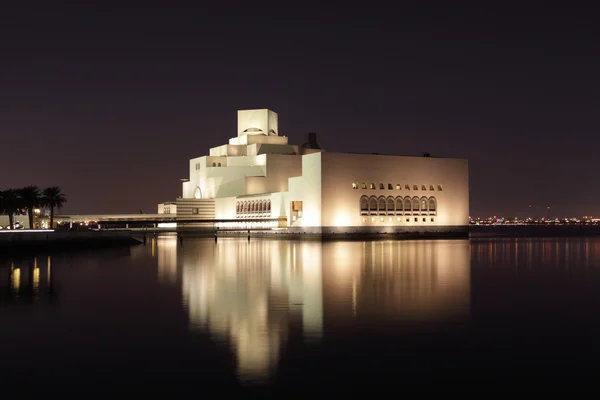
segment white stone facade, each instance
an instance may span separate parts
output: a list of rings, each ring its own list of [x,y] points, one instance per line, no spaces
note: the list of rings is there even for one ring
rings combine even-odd
[[[178,201],[178,220],[181,203],[194,200],[214,201],[214,219],[219,228],[281,227],[291,232],[324,233],[387,232],[439,232],[468,228],[469,202],[468,163],[465,159],[328,152],[319,148],[313,135],[303,146],[289,144],[287,137],[279,135],[277,114],[269,110],[238,110],[238,135],[227,144],[210,149],[209,155],[190,160],[190,180],[183,183],[182,197]]]

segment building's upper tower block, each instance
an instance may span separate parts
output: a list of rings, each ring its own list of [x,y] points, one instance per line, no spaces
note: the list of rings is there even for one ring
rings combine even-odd
[[[277,113],[267,109],[256,109],[254,110],[238,110],[238,136],[251,135],[255,135],[278,136],[278,118]]]

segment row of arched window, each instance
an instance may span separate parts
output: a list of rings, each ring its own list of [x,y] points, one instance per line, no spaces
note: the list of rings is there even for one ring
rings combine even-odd
[[[436,215],[437,211],[437,201],[435,197],[394,197],[390,196],[388,197],[382,196],[378,197],[374,196],[362,196],[360,199],[360,205],[361,215],[406,215],[415,214]]]
[[[238,201],[236,205],[236,215],[251,214],[270,214],[271,210],[271,200],[255,200],[253,201]]]

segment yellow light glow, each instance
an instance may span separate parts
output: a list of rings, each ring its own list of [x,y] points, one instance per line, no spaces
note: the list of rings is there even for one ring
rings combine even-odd
[[[40,269],[36,267],[33,271],[33,276],[32,278],[34,290],[39,288],[40,274]]]
[[[347,212],[341,211],[335,215],[334,220],[334,226],[338,227],[351,226],[352,222],[350,217]]]
[[[20,268],[15,268],[12,270],[11,279],[11,284],[14,289],[19,289],[20,287],[21,280],[20,277],[21,273]]]

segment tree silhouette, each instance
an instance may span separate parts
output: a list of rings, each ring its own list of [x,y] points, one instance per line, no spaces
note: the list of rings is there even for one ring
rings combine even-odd
[[[20,189],[17,189],[20,199],[21,204],[28,209],[29,225],[30,229],[34,229],[33,222],[33,212],[35,208],[41,206],[45,200],[41,196],[40,190],[37,186],[31,185]]]
[[[54,211],[55,207],[59,209],[63,207],[67,200],[65,196],[61,191],[60,187],[52,186],[44,189],[43,194],[43,204],[50,207],[50,224],[49,226],[51,230],[53,227]]]
[[[14,215],[19,208],[20,204],[20,200],[19,195],[17,191],[13,189],[8,189],[0,192],[0,211],[8,214],[9,220],[10,230],[14,229]]]

